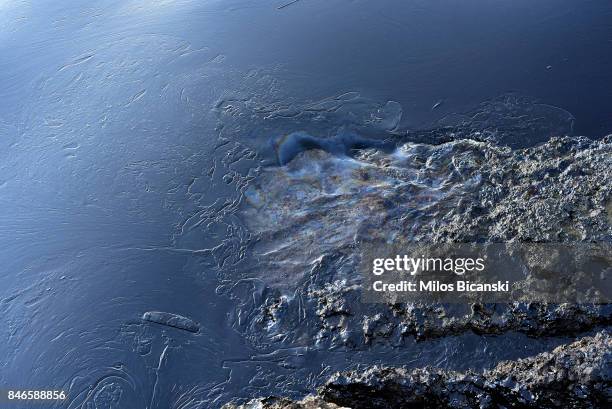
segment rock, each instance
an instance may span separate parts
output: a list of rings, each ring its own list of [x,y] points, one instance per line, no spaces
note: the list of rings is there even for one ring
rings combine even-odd
[[[502,335],[517,332],[534,337],[577,336],[612,324],[612,304],[503,303],[499,304],[447,305],[420,303],[392,304],[367,304],[361,302],[361,278],[357,271],[360,242],[365,238],[392,238],[396,241],[437,243],[460,242],[611,242],[612,233],[612,135],[597,141],[579,137],[556,137],[538,145],[515,149],[500,143],[494,134],[485,137],[441,138],[439,144],[404,142],[393,152],[371,147],[337,155],[330,151],[313,149],[298,154],[284,166],[266,168],[250,188],[250,195],[259,198],[257,207],[245,208],[243,216],[257,240],[253,247],[261,262],[253,274],[274,298],[253,307],[252,319],[244,325],[256,345],[267,345],[281,338],[283,345],[297,344],[315,349],[338,349],[363,352],[384,344],[399,348],[415,339],[420,342],[471,332],[486,335]],[[610,395],[610,337],[605,331],[545,354],[514,362],[501,363],[493,370],[482,373],[459,373],[430,368],[414,369],[372,367],[364,371],[336,373],[319,391],[319,400],[355,408],[434,407],[599,407]],[[276,399],[274,404],[288,405],[301,403]],[[260,400],[261,408],[273,407]]]
[[[310,396],[300,401],[294,401],[284,398],[269,398],[255,399],[245,404],[241,405],[228,404],[224,405],[222,409],[350,409],[344,407],[338,406],[330,402],[326,402],[318,397]]]
[[[362,372],[335,373],[319,390],[319,395],[327,401],[357,409],[392,408],[495,408],[502,407],[543,408],[569,407],[576,408],[603,408],[610,398],[612,390],[612,337],[605,331],[590,337],[585,337],[574,343],[558,347],[551,352],[516,361],[501,362],[494,369],[481,374],[452,372],[429,367],[410,371],[400,368],[374,367]]]
[[[356,272],[360,238],[394,237],[398,240],[435,243],[484,241],[493,242],[519,241],[534,242],[608,242],[612,236],[612,135],[597,141],[579,137],[553,138],[540,145],[517,149],[498,144],[495,139],[454,139],[438,144],[402,143],[395,152],[367,148],[352,152],[353,157],[335,156],[327,151],[309,150],[298,155],[285,166],[267,168],[250,190],[261,199],[257,208],[246,208],[243,212],[251,230],[259,235],[254,249],[261,257],[259,279],[276,292],[275,298],[286,296],[283,303],[266,302],[253,317],[264,330],[257,333],[258,338],[301,333],[301,339],[311,339],[319,346],[361,348],[376,341],[396,344],[409,335],[422,340],[472,331],[481,334],[501,334],[508,331],[516,331],[535,336],[571,335],[612,323],[612,308],[608,305],[535,304],[521,303],[490,305],[460,309],[437,305],[416,304],[398,305],[366,305],[361,302],[361,277]],[[303,318],[317,323],[307,327],[298,323]]]
[[[493,369],[483,373],[447,371],[430,367],[416,369],[411,371],[404,368],[382,367],[376,366],[363,371],[351,371],[334,374],[318,391],[318,397],[311,397],[299,402],[275,398],[259,399],[242,406],[226,406],[226,408],[255,409],[300,409],[312,408],[331,409],[340,406],[355,409],[422,408],[569,408],[603,408],[610,399],[612,391],[612,337],[604,331],[569,344],[560,346],[549,352],[525,359],[501,362]]]

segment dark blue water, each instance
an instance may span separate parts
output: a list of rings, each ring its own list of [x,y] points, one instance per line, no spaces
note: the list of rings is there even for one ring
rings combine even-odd
[[[191,1],[187,0],[125,1],[0,1],[0,207],[0,335],[0,388],[47,388],[68,390],[70,403],[57,403],[54,407],[186,408],[217,407],[229,400],[282,392],[296,397],[309,392],[333,370],[374,362],[393,363],[399,359],[396,350],[336,351],[309,349],[310,343],[277,344],[253,341],[261,336],[244,327],[266,288],[249,277],[249,232],[239,214],[244,189],[257,176],[256,167],[273,159],[268,140],[297,129],[325,137],[343,126],[369,134],[434,128],[449,114],[469,112],[483,102],[512,92],[574,116],[574,133],[600,137],[612,131],[612,3],[608,1],[541,0],[396,1],[302,0],[281,9],[284,1]],[[415,366],[433,362],[449,368],[465,369],[467,355],[476,369],[492,365],[499,359],[530,355],[560,343],[564,339],[529,340],[522,336],[488,339],[469,335],[406,347],[401,358]],[[140,320],[146,311],[164,311],[188,317],[201,325],[198,334]]]
[[[200,2],[184,1],[129,2],[111,1],[91,3],[75,1],[34,5],[17,2],[2,2],[4,30],[0,44],[1,90],[4,100],[3,109],[12,111],[27,94],[36,78],[81,56],[86,56],[121,42],[125,53],[134,53],[140,37],[184,40],[194,50],[207,49],[212,57],[220,56],[225,66],[247,72],[253,68],[281,68],[282,92],[307,100],[315,100],[349,90],[364,92],[369,98],[398,101],[404,109],[404,124],[416,127],[429,124],[447,113],[461,111],[485,100],[510,91],[515,91],[567,110],[576,116],[576,133],[597,136],[612,130],[612,114],[609,101],[612,94],[612,5],[604,0],[577,1],[570,0],[516,1],[510,2],[477,0],[461,1],[334,1],[302,0],[278,11],[281,1],[246,2],[233,0]],[[441,101],[440,107],[432,111],[432,106]],[[209,82],[207,88],[220,86]]]

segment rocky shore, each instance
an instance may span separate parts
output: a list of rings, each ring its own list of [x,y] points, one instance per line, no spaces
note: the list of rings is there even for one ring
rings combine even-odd
[[[256,311],[241,325],[257,346],[279,343],[321,350],[340,350],[351,353],[378,347],[400,348],[413,342],[424,343],[464,334],[507,336],[518,333],[535,338],[563,337],[577,341],[529,358],[495,363],[482,372],[465,372],[429,367],[413,368],[372,366],[364,370],[341,371],[320,380],[317,394],[300,401],[273,397],[258,399],[238,407],[246,409],[285,408],[508,408],[599,408],[612,398],[611,338],[606,330],[612,323],[612,304],[524,303],[447,305],[420,303],[384,304],[362,304],[360,275],[356,273],[361,238],[387,237],[406,242],[535,242],[544,243],[611,242],[612,233],[612,135],[597,141],[579,137],[553,138],[539,145],[513,149],[494,140],[455,139],[437,144],[406,143],[391,153],[371,147],[351,153],[351,157],[338,157],[326,151],[312,150],[299,154],[285,166],[267,169],[248,191],[244,216],[257,236],[253,249],[259,257],[261,291],[258,300],[243,308]]]
[[[336,373],[319,389],[317,395],[300,401],[273,398],[257,399],[241,406],[226,405],[226,408],[255,409],[321,409],[345,407],[356,409],[417,408],[603,408],[612,397],[612,337],[605,330],[593,336],[584,337],[577,341],[530,358],[501,362],[493,369],[482,373],[446,371],[429,367],[412,370],[401,368],[376,366],[364,371],[352,371]]]

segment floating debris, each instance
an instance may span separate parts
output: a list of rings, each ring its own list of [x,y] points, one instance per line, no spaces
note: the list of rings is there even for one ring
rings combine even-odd
[[[280,6],[277,8],[278,10],[283,9],[292,5],[300,1],[301,0],[294,0],[290,2]]]
[[[189,318],[176,314],[166,312],[152,311],[143,313],[142,320],[152,322],[159,324],[183,330],[194,333],[198,333],[200,328],[199,324]]]

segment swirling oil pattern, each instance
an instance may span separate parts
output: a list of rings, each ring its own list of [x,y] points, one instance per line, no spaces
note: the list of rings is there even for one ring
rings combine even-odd
[[[377,305],[360,303],[360,278],[356,271],[359,240],[364,237],[437,241],[610,241],[612,237],[611,165],[612,27],[612,4],[607,0],[426,1],[304,0],[294,1],[198,0],[0,1],[0,391],[1,408],[140,409],[216,408],[271,395],[301,400],[329,380],[350,379],[336,371],[375,373],[374,366],[401,366],[403,372],[433,366],[442,371],[505,373],[500,361],[539,357],[555,348],[574,354],[573,341],[599,345],[612,319],[610,305]],[[7,401],[6,390],[49,390],[66,392],[63,401]]]

